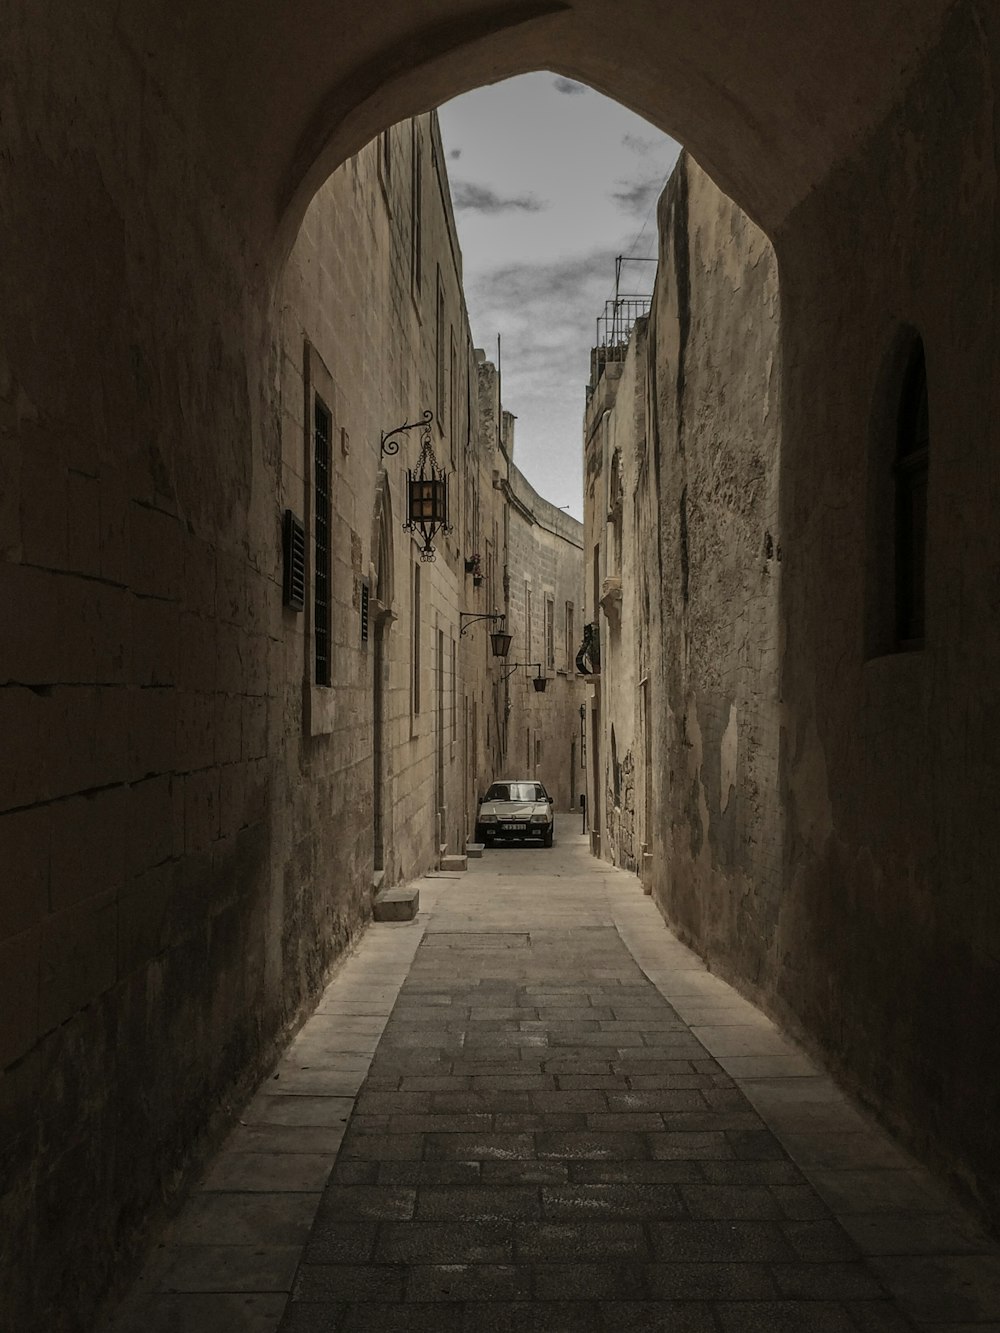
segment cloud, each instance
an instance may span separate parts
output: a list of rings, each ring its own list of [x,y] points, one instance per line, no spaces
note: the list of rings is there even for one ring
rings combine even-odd
[[[468,210],[486,214],[494,214],[511,211],[519,211],[535,213],[542,211],[548,206],[533,195],[526,195],[503,197],[490,188],[467,181],[455,181],[452,186],[452,195],[453,205],[456,211]]]
[[[658,146],[658,141],[652,138],[648,138],[631,133],[627,133],[622,136],[621,141],[622,146],[639,155],[644,155]]]
[[[663,181],[660,175],[652,178],[631,182],[622,180],[618,182],[623,188],[612,192],[610,196],[625,212],[644,217],[663,189]]]
[[[553,80],[553,85],[558,92],[567,95],[575,96],[584,94],[588,91],[585,85],[563,77],[558,77]]]

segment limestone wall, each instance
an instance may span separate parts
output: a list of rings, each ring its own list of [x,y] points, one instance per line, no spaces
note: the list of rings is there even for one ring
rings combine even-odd
[[[377,861],[387,884],[431,869],[442,849],[461,850],[475,818],[475,796],[496,770],[495,684],[499,670],[484,653],[485,628],[460,640],[459,611],[476,607],[464,561],[474,537],[498,528],[503,499],[492,487],[495,440],[479,420],[479,375],[461,289],[461,266],[435,118],[393,127],[389,171],[376,143],[352,158],[316,195],[282,277],[273,342],[244,343],[261,333],[235,280],[225,302],[233,328],[202,312],[203,291],[191,291],[184,310],[190,362],[165,330],[157,366],[146,346],[130,345],[138,407],[93,396],[101,375],[86,360],[47,391],[23,354],[3,368],[5,484],[0,575],[8,627],[0,649],[0,733],[12,762],[3,766],[0,1048],[4,1182],[0,1204],[3,1300],[25,1330],[89,1327],[95,1296],[127,1276],[146,1224],[186,1182],[346,946],[369,919]],[[434,410],[433,446],[451,474],[452,530],[427,564],[403,529],[406,467],[416,463],[420,434],[410,431],[396,457],[380,457],[380,433],[420,415]],[[316,399],[330,411],[331,686],[315,683],[313,609],[316,515],[313,432]],[[282,518],[288,508],[306,523],[307,581],[304,612],[282,606]],[[376,837],[373,741],[377,635],[383,635],[381,838]],[[110,271],[90,296],[110,338],[129,344]],[[413,279],[413,142],[421,157],[420,284]],[[185,290],[165,251],[155,283]],[[103,423],[100,432],[75,432],[71,423],[84,410]],[[232,275],[220,251],[213,301]],[[368,638],[362,636],[362,592],[369,590]],[[494,548],[494,587],[506,554]],[[244,357],[265,372],[251,381]],[[148,297],[169,305],[159,284]]]
[[[585,684],[576,671],[575,658],[582,634],[581,618],[583,601],[582,524],[538,495],[512,462],[508,463],[504,480],[507,500],[509,609],[508,624],[514,635],[510,656],[511,662],[528,662],[506,680],[507,746],[503,776],[536,778],[544,783],[558,810],[578,809],[579,795],[584,791],[583,754],[579,709],[585,698]],[[548,680],[544,692],[537,692],[532,682],[539,673]]]
[[[630,691],[647,675],[650,692],[650,821],[643,875],[672,923],[725,973],[801,1034],[868,1103],[994,1218],[998,1214],[997,1069],[976,1054],[996,1046],[998,912],[987,826],[1000,731],[992,699],[995,651],[993,571],[1000,567],[992,429],[1000,383],[996,358],[997,192],[994,103],[999,20],[958,7],[907,96],[853,159],[831,174],[768,241],[689,159],[683,159],[659,203],[660,265],[648,328],[637,330],[626,362],[596,385],[587,416],[587,518],[588,618],[599,602],[604,670],[595,680],[592,711],[597,763],[589,775],[595,843],[608,858],[631,865],[625,800],[615,801],[614,757],[643,731]],[[872,628],[892,600],[892,465],[899,412],[899,347],[918,333],[926,351],[930,428],[926,552],[926,631],[922,641],[898,645]],[[616,536],[604,509],[616,449],[624,470],[622,613],[650,575],[648,651],[616,639],[605,596]],[[648,389],[644,413],[633,414],[644,344]]]
[[[773,991],[821,1043],[844,1075],[997,1217],[1000,1213],[1000,1070],[984,1053],[997,1049],[1000,925],[992,836],[1000,730],[995,668],[1000,655],[996,610],[1000,554],[996,411],[1000,399],[998,161],[997,89],[1000,18],[994,6],[971,12],[956,8],[938,49],[861,157],[830,176],[776,238],[781,262],[785,381],[781,534],[783,543],[782,798],[787,810],[784,893],[775,937]],[[891,373],[893,354],[907,328],[923,337],[928,380],[930,437],[927,531],[926,635],[922,649],[881,653],[869,640],[870,566],[875,543],[870,480],[892,446],[899,382]],[[869,197],[878,207],[844,216],[845,200]]]

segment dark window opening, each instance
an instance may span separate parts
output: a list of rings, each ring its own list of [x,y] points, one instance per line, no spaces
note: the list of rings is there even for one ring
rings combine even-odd
[[[331,640],[330,609],[330,524],[329,520],[330,492],[329,478],[330,458],[331,416],[324,404],[317,398],[315,403],[314,422],[314,577],[313,620],[316,684],[328,686],[331,682],[330,646]]]
[[[925,635],[925,583],[929,441],[928,395],[924,349],[918,338],[911,352],[900,399],[895,467],[895,587],[896,637],[899,647],[920,646]]]

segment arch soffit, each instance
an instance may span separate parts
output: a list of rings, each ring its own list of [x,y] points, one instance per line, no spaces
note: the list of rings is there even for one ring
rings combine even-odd
[[[772,235],[794,206],[889,109],[938,33],[950,0],[885,0],[876,8],[867,0],[841,0],[830,6],[797,7],[791,23],[789,0],[772,0],[749,16],[729,0],[674,0],[668,9],[658,0],[621,0],[610,23],[605,0],[518,0],[517,4],[471,0],[430,0],[415,10],[410,0],[388,0],[353,15],[354,37],[345,44],[341,10],[338,36],[322,31],[334,18],[310,11],[312,29],[284,32],[283,48],[302,42],[300,79],[294,127],[290,107],[269,108],[271,133],[284,138],[261,160],[284,161],[271,198],[274,211],[269,225],[283,256],[290,247],[310,198],[328,174],[387,125],[426,110],[474,87],[533,70],[546,69],[587,84],[614,98],[685,143],[716,182]]]

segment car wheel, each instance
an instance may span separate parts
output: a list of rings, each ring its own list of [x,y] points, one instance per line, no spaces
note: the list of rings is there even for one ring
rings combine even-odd
[[[543,845],[546,847],[552,847],[554,834],[554,829],[550,826],[545,832],[543,836]]]

